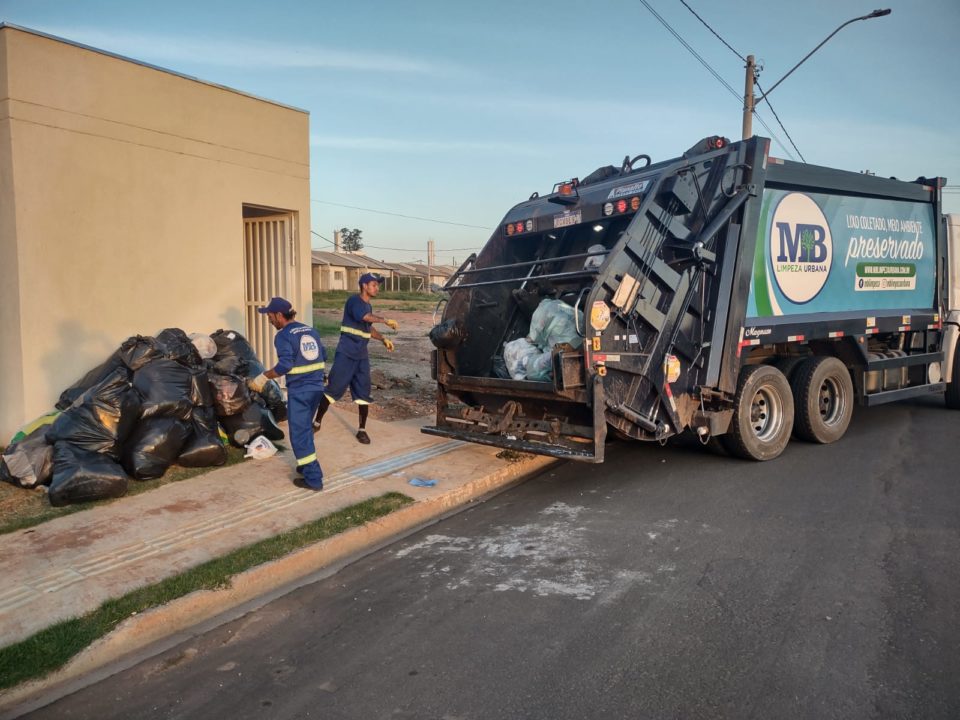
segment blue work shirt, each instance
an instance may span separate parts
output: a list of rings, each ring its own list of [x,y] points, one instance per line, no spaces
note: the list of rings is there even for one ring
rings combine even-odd
[[[341,333],[337,353],[351,359],[362,359],[368,357],[368,343],[371,336],[372,323],[364,322],[362,317],[372,313],[372,305],[364,300],[357,294],[350,297],[345,304],[341,328]]]
[[[274,340],[278,361],[273,370],[279,375],[285,375],[288,391],[298,388],[309,389],[324,389],[325,351],[319,335],[315,329],[297,321],[293,321],[277,332]]]

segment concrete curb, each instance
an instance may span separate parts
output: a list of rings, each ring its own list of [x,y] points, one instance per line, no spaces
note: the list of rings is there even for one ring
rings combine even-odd
[[[128,619],[72,659],[62,668],[41,679],[29,681],[0,693],[0,720],[14,718],[37,709],[134,665],[183,641],[253,610],[303,585],[334,573],[341,568],[490,494],[504,490],[557,462],[554,458],[534,456],[507,466],[490,475],[469,482],[447,493],[418,501],[386,516],[235,576],[227,589],[198,591]]]

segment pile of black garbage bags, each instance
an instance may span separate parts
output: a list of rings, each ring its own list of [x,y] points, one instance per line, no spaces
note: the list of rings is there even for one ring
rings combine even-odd
[[[246,381],[265,370],[246,338],[234,331],[219,330],[209,336],[189,336],[178,328],[169,328],[154,336],[131,336],[108,359],[62,393],[56,406],[61,412],[48,424],[43,424],[5,450],[0,461],[0,479],[27,487],[49,484],[49,501],[56,506],[122,496],[127,490],[129,478],[144,480],[161,477],[173,463],[186,467],[210,467],[224,464],[227,458],[220,427],[229,441],[239,448],[261,433],[271,440],[281,440],[285,436],[276,423],[287,418],[281,387],[271,380],[260,394],[249,390]]]

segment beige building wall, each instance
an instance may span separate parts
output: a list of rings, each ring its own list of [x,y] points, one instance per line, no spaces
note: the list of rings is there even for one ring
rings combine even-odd
[[[311,322],[309,216],[309,115],[304,112],[9,26],[0,29],[0,266],[3,270],[0,297],[0,443],[21,424],[52,407],[61,391],[109,355],[124,338],[173,326],[195,333],[230,328],[244,332],[245,269],[243,243],[243,206],[248,203],[292,212],[300,232],[290,295],[303,320]]]

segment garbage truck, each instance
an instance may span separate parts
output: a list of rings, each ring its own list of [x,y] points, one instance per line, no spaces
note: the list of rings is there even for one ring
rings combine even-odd
[[[433,332],[432,372],[437,384],[436,422],[425,433],[519,451],[602,463],[607,436],[658,442],[686,431],[737,456],[762,462],[780,456],[792,436],[815,443],[838,442],[849,426],[854,405],[870,406],[940,393],[949,408],[960,408],[960,353],[956,352],[960,314],[960,218],[942,215],[941,191],[947,180],[937,176],[904,181],[771,157],[769,139],[757,136],[737,142],[713,135],[698,142],[677,158],[655,162],[644,154],[556,184],[548,195],[535,193],[509,210],[482,249],[464,262],[446,284],[447,298]]]

